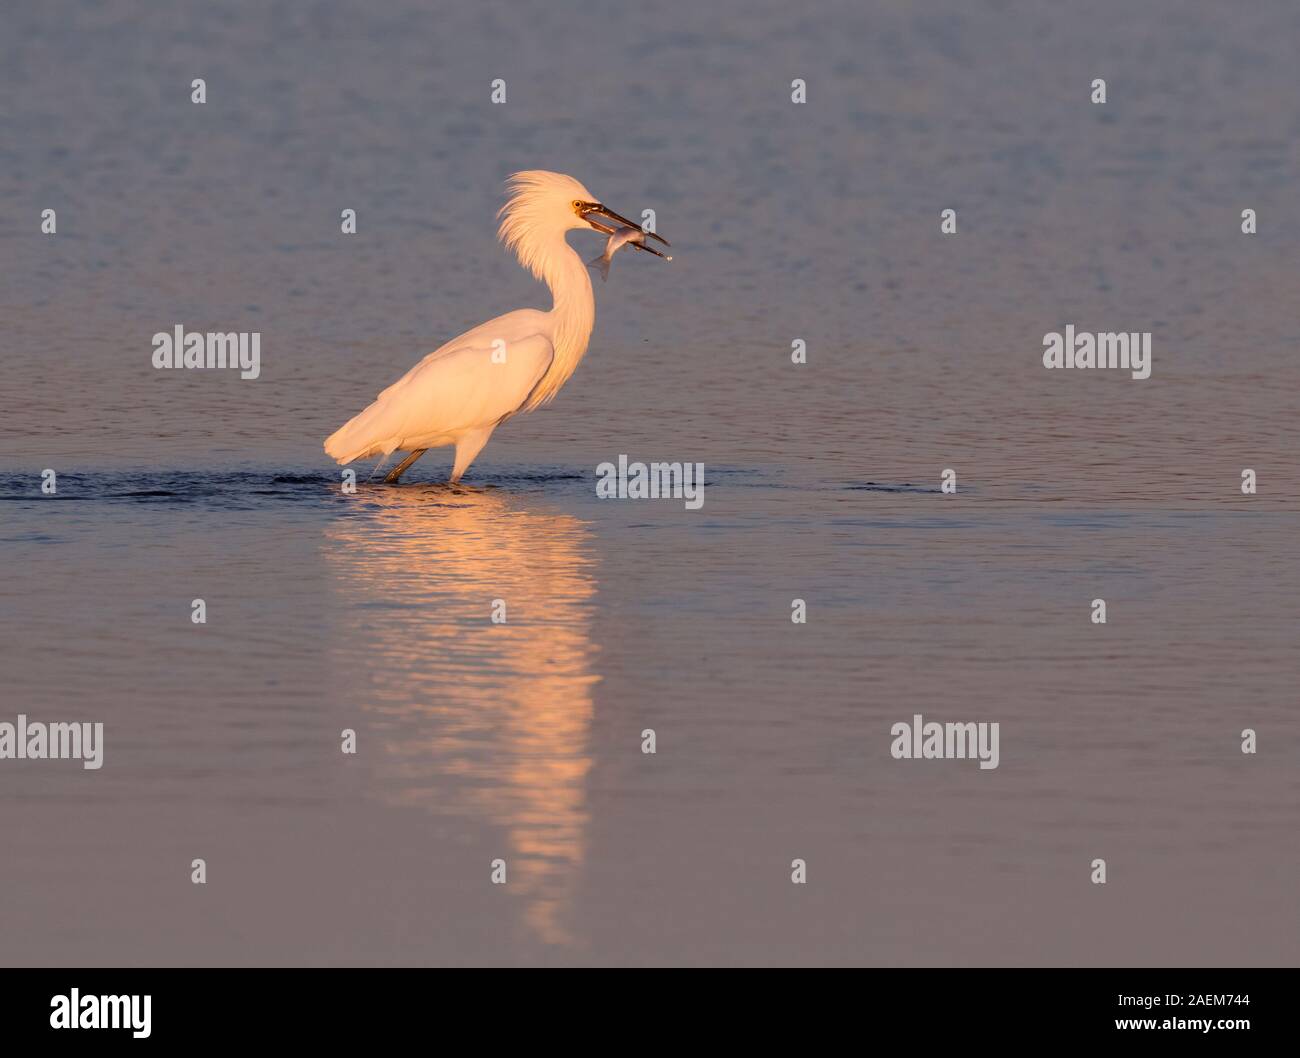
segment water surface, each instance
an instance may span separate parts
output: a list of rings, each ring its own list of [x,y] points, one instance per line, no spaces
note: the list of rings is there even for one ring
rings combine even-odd
[[[484,963],[1295,964],[1300,612],[1295,266],[1300,14],[1281,1],[1232,11],[1207,4],[583,4],[601,44],[574,33],[575,8],[442,4],[33,5],[9,14],[0,54],[0,293],[1,718],[103,721],[106,764],[0,762],[0,889],[14,913],[0,943],[4,964],[480,964]],[[430,348],[476,322],[546,296],[495,244],[493,217],[507,173],[539,166],[571,171],[620,212],[655,208],[676,260],[621,257],[597,295],[600,313],[588,358],[551,408],[502,427],[460,488],[440,486],[450,453],[428,454],[399,489],[366,478],[349,496],[319,442]],[[150,338],[175,326],[262,332],[262,378],[152,370]],[[1153,377],[1042,370],[1042,337],[1065,326],[1153,332]],[[913,715],[1001,723],[1001,765],[891,760],[889,728]],[[704,462],[705,506],[597,500],[594,466],[619,456]],[[1087,103],[1095,76],[1109,77],[1107,107]],[[940,209],[958,210],[958,235],[939,235]],[[357,209],[358,235],[339,234],[340,209]],[[58,236],[38,233],[45,207],[58,209]],[[807,106],[788,101],[793,77],[809,81]],[[1239,233],[1245,206],[1259,212],[1258,236]],[[508,104],[488,102],[495,76],[508,80]],[[1108,601],[1108,625],[1088,621],[1093,598]],[[1088,883],[1096,857],[1108,860],[1107,886]],[[202,75],[210,101],[194,107],[188,85]],[[1244,467],[1258,471],[1258,495],[1240,494]],[[207,860],[207,886],[190,885],[193,858]],[[808,885],[790,884],[792,859],[808,862]],[[809,363],[790,364],[792,339],[807,341]],[[57,495],[40,494],[43,469],[58,471]],[[1239,752],[1245,727],[1258,731],[1259,753]]]

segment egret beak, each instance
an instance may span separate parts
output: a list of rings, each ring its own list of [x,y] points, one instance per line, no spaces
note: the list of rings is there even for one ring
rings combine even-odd
[[[613,234],[616,229],[592,218],[597,215],[629,228],[640,230],[640,225],[618,214],[599,203],[592,203],[580,210],[580,217],[596,230],[606,235]],[[668,260],[672,260],[668,256],[642,242],[632,243],[636,248]],[[666,239],[654,232],[646,232],[647,237],[657,240],[665,246],[670,245]]]

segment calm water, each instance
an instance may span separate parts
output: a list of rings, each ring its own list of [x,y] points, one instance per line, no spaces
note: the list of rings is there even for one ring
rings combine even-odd
[[[1294,894],[1300,869],[1300,603],[1296,279],[1300,12],[1280,1],[1215,15],[1217,4],[868,4],[548,5],[527,11],[484,1],[425,5],[31,5],[8,14],[0,51],[0,547],[1,717],[104,722],[105,765],[0,761],[0,892],[14,912],[0,939],[3,964],[442,964],[447,963],[1294,964],[1300,956]],[[621,256],[603,287],[590,354],[553,406],[501,429],[460,488],[439,486],[450,452],[430,453],[398,489],[366,481],[346,496],[319,442],[427,350],[482,319],[547,297],[493,241],[504,176],[534,166],[569,170],[624,214],[653,206],[676,260]],[[175,326],[262,332],[262,378],[152,370],[150,338]],[[1153,377],[1042,370],[1042,337],[1065,326],[1153,332]],[[705,463],[705,505],[598,501],[592,468],[619,455]],[[889,728],[912,717],[1001,723],[1001,765],[892,760]],[[1092,78],[1108,78],[1108,105],[1088,104]],[[340,209],[357,209],[359,234],[339,235]],[[958,210],[958,236],[938,234],[942,208]],[[1241,468],[1258,470],[1259,494],[1240,494]],[[507,105],[488,103],[492,77],[507,79]],[[58,209],[58,235],[39,234],[43,208]],[[1244,207],[1258,210],[1260,234],[1239,233]],[[808,885],[790,885],[791,859],[808,861]],[[793,77],[808,80],[808,105],[788,101]],[[809,364],[789,363],[792,339],[807,340]],[[1088,883],[1096,857],[1108,860],[1108,885]],[[943,468],[958,470],[958,494],[938,491]],[[189,103],[192,78],[207,79],[208,103]],[[790,623],[791,599],[807,599],[808,624]],[[357,731],[358,755],[340,754],[341,729]],[[508,885],[489,884],[495,858],[508,860]],[[1239,752],[1244,727],[1258,730],[1259,753]],[[189,883],[195,856],[208,862],[207,886]],[[58,470],[57,496],[39,492],[45,467]],[[1096,597],[1109,605],[1106,627],[1088,621]]]

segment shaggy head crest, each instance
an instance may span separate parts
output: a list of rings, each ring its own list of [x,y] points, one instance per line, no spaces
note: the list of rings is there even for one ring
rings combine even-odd
[[[497,214],[500,220],[498,236],[503,243],[536,278],[543,278],[547,256],[570,229],[589,229],[590,225],[579,216],[578,207],[600,201],[583,185],[568,175],[542,170],[517,172],[507,180],[508,199]]]

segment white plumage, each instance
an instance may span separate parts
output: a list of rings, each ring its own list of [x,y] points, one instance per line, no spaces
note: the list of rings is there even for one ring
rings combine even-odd
[[[589,218],[602,215],[629,227],[632,223],[603,207],[580,182],[566,175],[543,171],[517,172],[509,182],[509,198],[500,212],[499,238],[537,278],[546,283],[554,297],[552,310],[519,309],[480,325],[429,354],[324,442],[325,452],[343,465],[364,457],[408,450],[412,454],[386,478],[392,482],[427,449],[454,444],[455,456],[450,481],[458,481],[498,426],[511,415],[537,407],[553,398],[583,358],[594,322],[595,306],[590,277],[580,257],[565,241],[568,230],[594,228],[607,234],[614,229]]]

